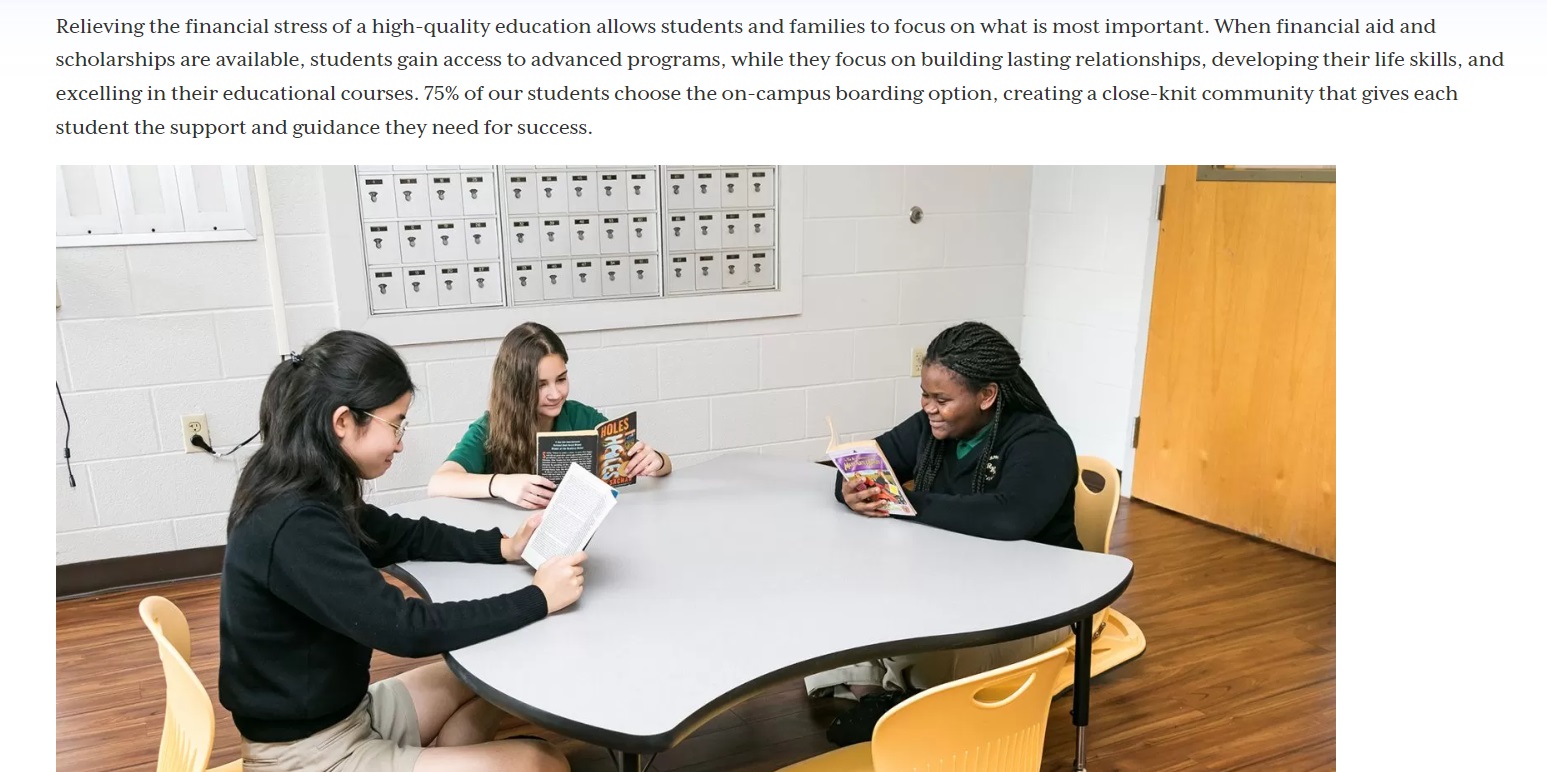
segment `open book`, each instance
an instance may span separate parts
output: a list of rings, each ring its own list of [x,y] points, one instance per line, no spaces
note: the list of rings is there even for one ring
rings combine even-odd
[[[627,454],[638,441],[637,413],[632,412],[622,417],[603,422],[593,429],[561,432],[538,432],[537,437],[537,473],[557,484],[563,480],[571,464],[576,465],[615,488],[633,484],[635,479],[623,473],[629,459]]]
[[[585,549],[602,521],[616,504],[618,492],[599,478],[576,465],[572,465],[563,477],[543,514],[542,520],[523,551],[521,558],[534,568],[540,568],[548,559],[573,554]]]
[[[875,440],[863,440],[842,444],[838,444],[838,436],[829,417],[830,441],[826,453],[847,481],[859,478],[864,486],[879,489],[879,496],[888,503],[888,514],[895,516],[914,516],[918,513],[907,499],[901,483]]]

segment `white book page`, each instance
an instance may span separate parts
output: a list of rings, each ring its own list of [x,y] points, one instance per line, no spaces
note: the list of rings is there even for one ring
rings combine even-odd
[[[603,520],[616,503],[617,492],[595,475],[572,463],[551,499],[540,524],[521,555],[522,559],[536,569],[549,559],[575,553],[583,549]]]

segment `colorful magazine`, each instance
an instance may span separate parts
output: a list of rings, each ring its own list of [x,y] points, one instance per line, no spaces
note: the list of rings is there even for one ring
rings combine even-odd
[[[916,516],[917,512],[907,499],[899,479],[875,440],[867,440],[838,444],[836,432],[829,417],[830,439],[827,455],[847,481],[859,479],[865,487],[878,489],[881,499],[888,502],[888,514],[895,516]]]

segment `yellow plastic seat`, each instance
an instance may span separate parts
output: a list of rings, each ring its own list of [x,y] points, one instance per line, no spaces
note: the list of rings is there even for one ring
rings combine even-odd
[[[156,641],[163,668],[167,690],[166,715],[156,770],[160,772],[240,772],[243,763],[239,760],[213,769],[208,766],[214,743],[214,715],[212,703],[207,691],[190,665],[190,633],[186,617],[174,603],[162,596],[147,596],[139,605],[140,616]]]
[[[1037,772],[1041,767],[1043,745],[1056,674],[1073,657],[1071,649],[1058,647],[1030,659],[926,690],[891,709],[876,724],[872,742],[852,745],[785,768],[780,772],[953,772],[970,769],[974,772]]]
[[[1120,500],[1120,478],[1114,465],[1099,456],[1081,455],[1078,459],[1079,473],[1075,488],[1075,521],[1078,538],[1086,551],[1109,553],[1112,529]],[[1092,615],[1093,631],[1091,673],[1093,677],[1142,654],[1148,644],[1143,633],[1132,620],[1114,609],[1106,608]],[[1072,657],[1057,677],[1055,694],[1072,686],[1074,679],[1074,665]],[[1073,635],[1060,644],[1072,652],[1076,643]]]
[[[873,743],[863,742],[844,747],[782,769],[778,772],[872,772],[875,768],[872,764],[871,748]]]

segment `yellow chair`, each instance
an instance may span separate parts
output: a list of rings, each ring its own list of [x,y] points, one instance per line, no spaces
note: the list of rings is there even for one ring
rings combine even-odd
[[[1120,498],[1120,479],[1116,469],[1111,463],[1097,456],[1081,455],[1078,459],[1079,473],[1075,488],[1075,521],[1078,538],[1086,551],[1109,553],[1112,529]],[[1133,621],[1114,609],[1106,608],[1092,615],[1093,631],[1091,673],[1093,677],[1142,654],[1147,644],[1144,634]],[[1072,657],[1056,678],[1055,694],[1072,686],[1074,679],[1074,665]],[[1060,645],[1073,652],[1075,643],[1073,635]]]
[[[926,690],[891,709],[876,723],[872,742],[851,745],[785,768],[779,772],[947,772],[970,769],[976,772],[1036,772],[1040,770],[1048,716],[1058,670],[1073,658],[1072,649],[1058,647],[1027,660]]]
[[[240,760],[212,769],[208,765],[214,742],[214,709],[207,691],[190,665],[190,633],[186,617],[173,602],[161,596],[147,596],[139,605],[140,616],[156,641],[163,668],[167,690],[166,715],[156,770],[160,772],[240,772],[243,764]]]

